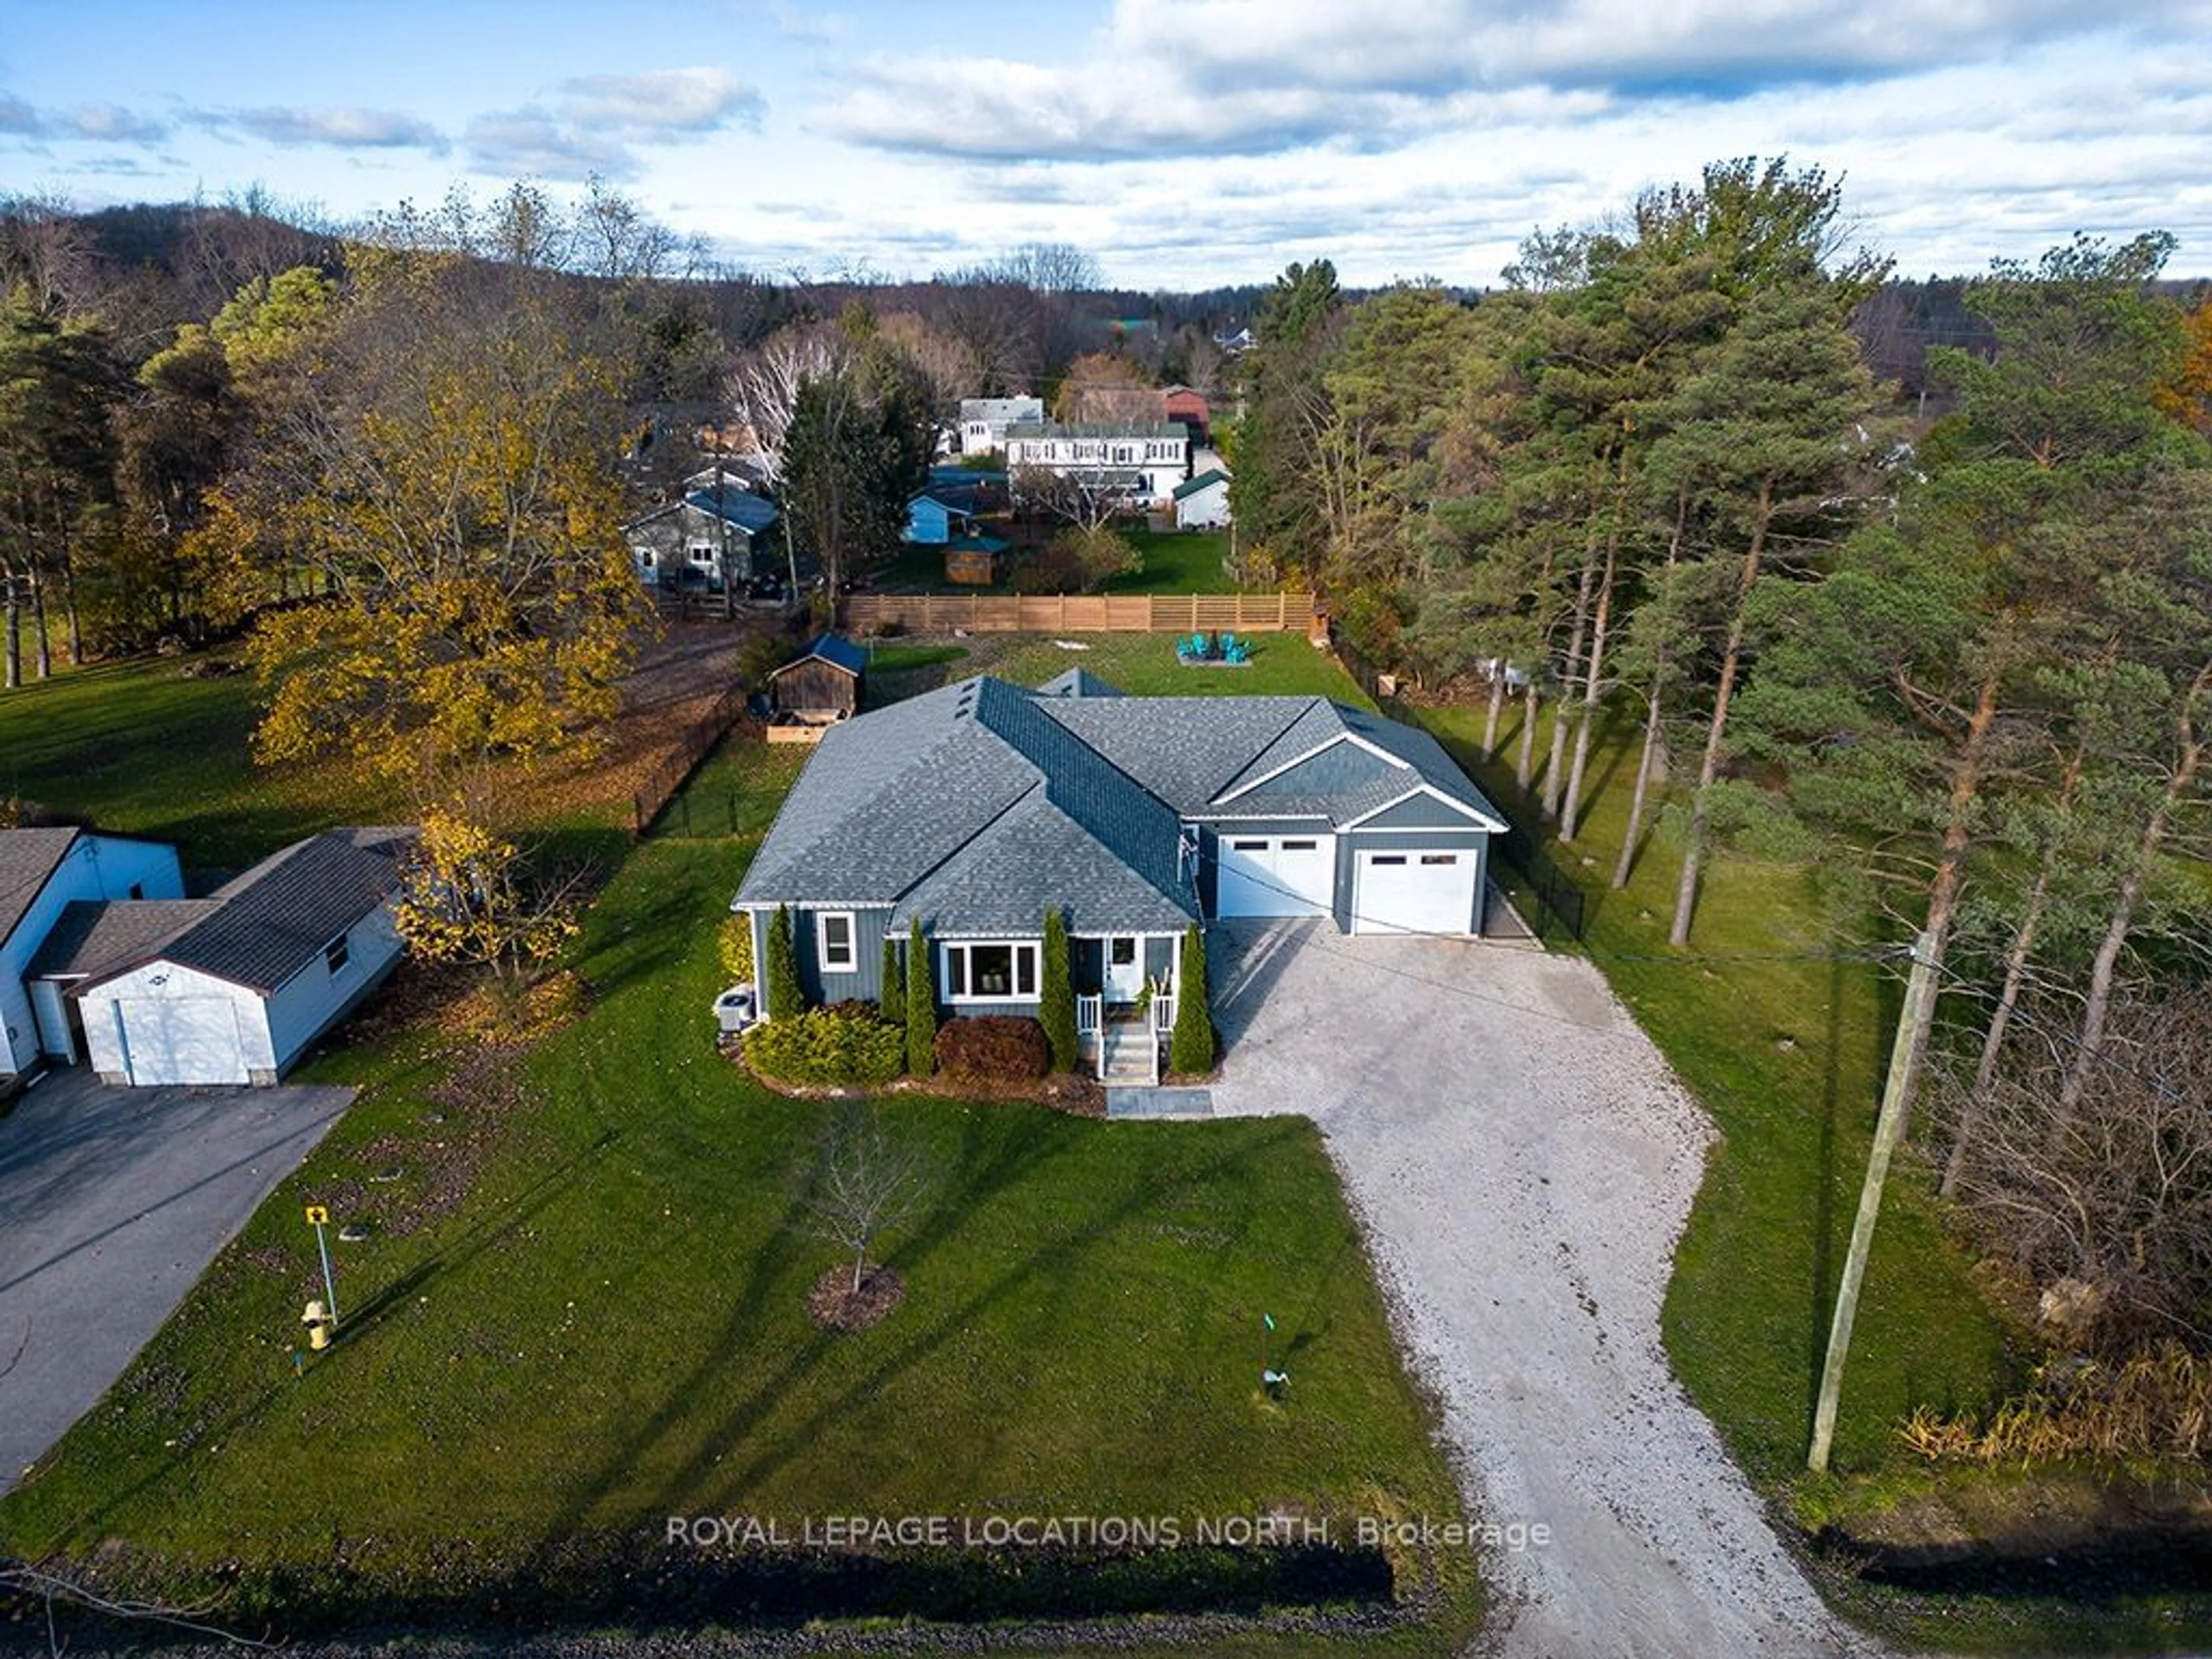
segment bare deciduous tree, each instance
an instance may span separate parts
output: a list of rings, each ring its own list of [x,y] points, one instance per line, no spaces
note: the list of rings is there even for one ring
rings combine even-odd
[[[801,1198],[806,1231],[852,1254],[851,1293],[858,1296],[866,1278],[869,1250],[882,1235],[909,1224],[926,1205],[936,1179],[927,1150],[914,1141],[892,1137],[875,1116],[856,1111],[842,1116],[824,1139],[812,1182]]]
[[[2069,1115],[2053,1109],[2079,1050],[2067,1033],[2074,1017],[2063,1006],[2015,1017],[2015,1036],[1981,1099],[1980,1124],[1960,1158],[1956,1194],[1986,1238],[2045,1292],[2046,1316],[2072,1340],[2113,1348],[2183,1330],[2202,1340],[2212,1296],[2212,1009],[2191,989],[2115,996],[2100,1054]],[[1972,1072],[1963,1065],[1939,1095],[1954,1115],[1973,1100]]]

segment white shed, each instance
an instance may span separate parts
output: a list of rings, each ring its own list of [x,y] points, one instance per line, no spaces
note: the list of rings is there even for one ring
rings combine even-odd
[[[1220,470],[1206,470],[1176,488],[1173,493],[1176,526],[1185,529],[1221,528],[1230,524],[1229,474]]]
[[[88,1059],[104,1081],[133,1085],[273,1084],[312,1042],[358,1002],[392,966],[402,951],[392,914],[412,830],[395,827],[334,830],[285,848],[202,901],[167,906],[108,905],[41,954],[37,970],[76,1002]]]

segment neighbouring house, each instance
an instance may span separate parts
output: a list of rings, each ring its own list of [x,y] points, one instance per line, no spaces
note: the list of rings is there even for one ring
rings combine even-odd
[[[1030,395],[1002,398],[963,399],[960,405],[960,452],[964,455],[984,454],[1004,448],[1008,428],[1015,423],[1041,422],[1046,417],[1042,398]]]
[[[847,720],[858,712],[867,659],[863,648],[836,634],[825,633],[812,640],[799,656],[770,673],[768,682],[772,714],[811,726]]]
[[[1010,470],[1032,465],[1079,482],[1089,490],[1127,497],[1134,505],[1163,506],[1169,502],[1175,487],[1189,476],[1191,447],[1188,431],[1177,422],[1154,421],[1079,423],[1030,422],[1009,428],[1005,447]]]
[[[1146,1004],[1158,1042],[1180,993],[1177,941],[1187,927],[1223,917],[1321,916],[1358,933],[1470,935],[1480,932],[1490,837],[1506,823],[1428,734],[1318,696],[1130,696],[1079,668],[1032,691],[980,676],[853,720],[828,732],[786,801],[731,905],[750,917],[757,961],[767,961],[767,930],[778,908],[790,906],[804,994],[817,1003],[878,995],[884,939],[904,940],[917,920],[934,956],[935,985],[949,1014],[1036,1012],[1044,911],[1064,912],[1078,997],[1095,1000],[1099,1019]]]
[[[686,480],[680,499],[630,521],[624,528],[641,579],[649,585],[675,586],[690,581],[719,590],[726,578],[742,583],[764,567],[766,543],[779,517],[775,505],[748,486],[743,475],[718,467]]]
[[[285,848],[205,897],[81,897],[64,906],[26,970],[47,1056],[64,1065],[87,1060],[105,1083],[137,1086],[274,1084],[313,1042],[367,995],[390,969],[402,951],[392,915],[414,830],[393,826],[329,830]]]
[[[1230,524],[1229,474],[1217,468],[1202,472],[1178,486],[1173,493],[1176,521],[1178,528],[1193,529],[1220,528]]]
[[[31,974],[32,963],[72,905],[118,901],[172,902],[182,899],[185,890],[176,849],[165,843],[70,826],[0,830],[0,1085],[37,1068],[43,1057],[67,1060],[75,1053],[66,1011],[58,1001],[40,995]]]
[[[1204,394],[1188,386],[1176,385],[1166,388],[1163,400],[1164,419],[1182,424],[1189,433],[1194,447],[1201,447],[1210,442],[1210,409]]]
[[[1257,338],[1249,326],[1242,326],[1233,331],[1213,336],[1215,346],[1227,356],[1239,356],[1254,349],[1258,343]]]

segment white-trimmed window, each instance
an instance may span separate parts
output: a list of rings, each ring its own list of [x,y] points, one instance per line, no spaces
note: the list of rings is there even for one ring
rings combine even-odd
[[[1038,999],[1041,971],[1041,941],[1018,940],[948,942],[941,946],[940,969],[945,1000],[950,1003],[984,1001],[1033,1001]]]
[[[849,911],[823,911],[817,914],[816,925],[818,967],[823,974],[851,974],[857,969],[857,951],[854,915]]]

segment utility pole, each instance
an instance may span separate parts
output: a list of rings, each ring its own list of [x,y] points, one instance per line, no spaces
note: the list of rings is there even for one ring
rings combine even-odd
[[[1917,1033],[1923,1030],[1936,990],[1938,939],[1933,929],[1920,933],[1912,950],[1912,966],[1886,1081],[1885,1090],[1842,1279],[1838,1289],[1820,1382],[1808,1467],[1814,1474],[1826,1474],[1828,1466],[1841,1382],[1872,1238],[1880,1212],[1888,1168],[1905,1127],[1911,1090],[1917,1070]]]

